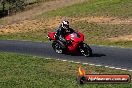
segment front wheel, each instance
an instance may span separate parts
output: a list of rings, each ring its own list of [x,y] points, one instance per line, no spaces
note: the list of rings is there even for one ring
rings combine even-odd
[[[62,46],[57,42],[53,41],[52,46],[55,51],[55,52],[60,54],[64,53]]]
[[[87,57],[92,56],[92,50],[87,44],[84,43],[80,44],[79,49],[79,50],[82,55]]]

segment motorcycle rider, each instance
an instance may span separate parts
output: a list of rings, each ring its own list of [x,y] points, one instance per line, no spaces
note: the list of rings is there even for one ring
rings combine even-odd
[[[62,22],[56,32],[55,37],[58,41],[59,40],[64,44],[68,43],[67,42],[65,39],[65,37],[67,33],[71,33],[75,31],[73,29],[69,27],[69,22],[65,20],[63,21]]]

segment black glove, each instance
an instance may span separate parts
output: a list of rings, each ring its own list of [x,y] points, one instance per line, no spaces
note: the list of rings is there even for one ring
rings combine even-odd
[[[61,36],[59,38],[60,42],[61,41],[65,44],[67,44],[67,42],[65,38]]]

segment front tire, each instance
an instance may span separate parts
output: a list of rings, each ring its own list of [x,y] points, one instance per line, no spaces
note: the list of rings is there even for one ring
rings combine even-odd
[[[80,43],[79,50],[82,55],[87,57],[92,56],[92,48],[91,50],[90,46],[86,45],[88,44],[83,43],[81,45]]]
[[[55,52],[60,54],[64,53],[64,51],[62,47],[58,42],[54,41],[53,40],[52,46],[55,51]]]

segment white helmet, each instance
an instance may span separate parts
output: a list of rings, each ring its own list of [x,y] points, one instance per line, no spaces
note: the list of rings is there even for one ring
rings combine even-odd
[[[69,29],[69,22],[67,21],[62,21],[62,25],[61,23],[62,28],[67,29]]]

